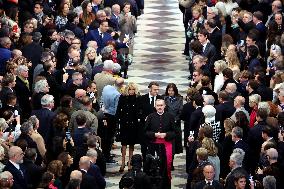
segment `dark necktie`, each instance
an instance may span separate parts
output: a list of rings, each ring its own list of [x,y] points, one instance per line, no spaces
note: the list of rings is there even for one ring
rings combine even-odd
[[[103,33],[99,33],[101,41],[103,38]]]
[[[154,107],[154,97],[152,95],[151,100],[151,106]]]

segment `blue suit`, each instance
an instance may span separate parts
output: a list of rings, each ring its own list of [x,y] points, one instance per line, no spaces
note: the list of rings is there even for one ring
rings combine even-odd
[[[116,17],[112,12],[111,17],[109,21],[110,28],[111,26],[114,30],[115,31],[119,31],[119,17],[118,16]]]
[[[108,41],[115,41],[118,48],[127,48],[126,44],[122,43],[119,43],[113,39],[111,35],[108,33],[107,32],[103,33],[103,37],[102,39],[99,33],[98,29],[94,29],[96,30],[90,30],[87,34],[85,40],[85,44],[86,44],[90,41],[96,41],[98,46],[97,53],[100,53],[101,51],[106,45]]]

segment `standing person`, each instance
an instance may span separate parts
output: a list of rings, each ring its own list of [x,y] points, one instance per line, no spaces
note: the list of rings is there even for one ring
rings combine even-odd
[[[180,117],[183,107],[183,99],[181,95],[178,92],[177,86],[173,83],[169,83],[167,86],[164,98],[166,104],[166,108],[167,112],[173,115],[175,120],[175,126],[177,131],[175,141],[174,139],[173,152],[173,160],[174,158],[174,154],[178,154],[183,152],[182,141],[181,121]],[[174,169],[174,168],[172,164],[172,169]]]
[[[121,32],[119,39],[123,42],[124,38],[129,38],[130,43],[129,44],[129,48],[122,48],[119,50],[122,57],[126,57],[124,58],[124,62],[122,59],[122,66],[124,73],[124,78],[127,78],[127,75],[128,65],[131,64],[131,60],[133,56],[134,36],[137,31],[136,19],[135,16],[132,16],[130,11],[132,7],[133,8],[130,3],[125,3],[124,6],[122,14],[119,15],[119,28]]]
[[[171,189],[171,174],[172,152],[172,141],[174,140],[176,131],[175,132],[174,118],[171,114],[165,111],[166,104],[164,100],[158,99],[155,104],[156,112],[149,115],[146,119],[145,127],[147,140],[149,141],[148,146],[148,152],[152,155],[157,154],[159,158],[160,162],[160,173],[163,178],[162,181],[162,188],[167,189]]]
[[[125,166],[125,160],[127,145],[129,145],[129,154],[128,169],[132,169],[130,164],[134,149],[134,145],[137,144],[137,138],[138,134],[137,130],[138,118],[138,106],[137,108],[138,102],[138,97],[139,93],[136,84],[135,84],[131,82],[126,86],[124,93],[124,95],[121,95],[119,101],[117,110],[116,115],[118,119],[118,123],[120,128],[120,138],[122,146],[121,153],[122,151],[122,161],[121,166],[119,171],[123,173]]]
[[[150,82],[148,86],[149,90],[149,93],[141,96],[139,100],[138,109],[139,107],[138,114],[139,112],[140,125],[139,130],[138,132],[142,134],[140,134],[138,139],[141,145],[141,151],[143,158],[144,163],[146,159],[147,145],[147,143],[144,136],[144,129],[146,117],[150,114],[154,112],[155,112],[155,101],[162,98],[159,94],[158,96],[159,90],[159,83],[153,81],[151,82]]]

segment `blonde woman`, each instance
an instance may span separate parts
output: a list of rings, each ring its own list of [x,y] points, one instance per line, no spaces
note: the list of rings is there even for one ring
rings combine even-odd
[[[238,81],[240,73],[240,64],[239,59],[237,55],[236,51],[232,50],[227,50],[225,57],[225,59],[228,64],[228,68],[230,68],[233,72],[233,76],[234,80]]]
[[[214,92],[218,94],[219,94],[219,93],[221,89],[224,84],[224,78],[222,72],[222,71],[228,67],[226,62],[223,60],[219,60],[214,63],[214,69],[217,75],[216,76],[214,82]]]
[[[119,101],[116,114],[117,115],[120,131],[120,139],[122,146],[121,153],[122,151],[122,159],[121,166],[119,171],[123,173],[125,166],[125,160],[127,145],[129,145],[129,154],[128,169],[132,169],[131,168],[130,164],[134,149],[134,145],[138,143],[137,139],[138,133],[137,134],[138,127],[137,129],[138,121],[138,97],[139,93],[136,84],[130,82],[126,87],[123,95],[121,95]]]
[[[214,167],[215,171],[215,175],[214,180],[219,180],[220,170],[220,160],[218,156],[217,157],[218,150],[212,138],[205,137],[202,141],[202,147],[206,149],[208,153],[208,160]]]
[[[97,56],[96,49],[92,47],[88,47],[85,52],[84,61],[83,59],[83,64],[86,68],[87,74],[86,72],[86,76],[90,79],[92,79],[96,73],[98,73],[102,72],[103,68],[103,64],[101,58],[101,56]]]

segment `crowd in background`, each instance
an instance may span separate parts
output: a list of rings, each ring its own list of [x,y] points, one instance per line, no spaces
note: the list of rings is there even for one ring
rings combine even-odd
[[[106,163],[116,163],[111,152],[115,138],[122,143],[122,157],[119,172],[123,172],[127,165],[131,177],[124,176],[120,183],[120,188],[127,188],[127,179],[132,179],[135,188],[157,187],[159,178],[151,173],[142,173],[142,163],[146,163],[149,138],[164,138],[172,143],[172,159],[186,148],[186,171],[188,175],[186,187],[194,189],[213,188],[237,189],[252,188],[279,189],[283,186],[284,126],[284,77],[283,52],[284,46],[282,1],[278,0],[204,0],[178,1],[182,12],[186,38],[184,51],[189,67],[189,85],[185,105],[175,83],[168,83],[165,94],[159,96],[159,82],[151,82],[148,87],[150,92],[141,96],[135,83],[123,84],[127,76],[128,65],[132,64],[134,40],[137,29],[136,19],[143,13],[144,1],[135,0],[122,1],[98,0],[53,0],[33,1],[1,0],[0,5],[0,66],[1,84],[0,135],[1,139],[0,154],[0,188],[87,188],[105,188]],[[160,117],[160,130],[169,123],[171,133],[152,134],[149,117],[156,109]],[[133,155],[135,144],[140,144],[142,156]],[[165,173],[175,169],[173,164],[169,167],[162,164]],[[182,138],[181,121],[184,121],[184,142]],[[126,160],[126,153],[129,145],[129,161]]]

